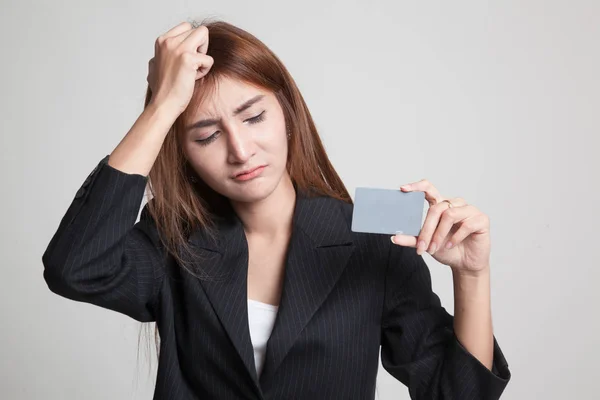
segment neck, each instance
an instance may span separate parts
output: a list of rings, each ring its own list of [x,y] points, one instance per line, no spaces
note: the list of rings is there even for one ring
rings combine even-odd
[[[247,203],[231,201],[232,207],[242,222],[245,231],[248,236],[259,237],[269,240],[289,236],[292,229],[292,221],[295,207],[296,193],[290,178],[286,173],[281,180],[276,189],[266,198],[256,202]]]

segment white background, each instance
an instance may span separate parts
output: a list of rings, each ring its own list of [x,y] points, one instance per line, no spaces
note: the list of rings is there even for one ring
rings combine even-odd
[[[256,35],[275,51],[293,74],[313,115],[333,163],[352,194],[357,186],[395,188],[427,177],[447,197],[463,197],[490,216],[492,229],[492,308],[495,333],[514,374],[503,399],[596,399],[600,360],[598,229],[599,224],[598,151],[600,88],[599,26],[600,3],[596,1],[331,1],[94,1],[2,1],[0,20],[1,244],[0,313],[0,399],[151,399],[155,364],[150,367],[143,336],[138,361],[138,336],[141,324],[117,313],[62,298],[51,293],[43,282],[41,256],[78,188],[98,161],[115,147],[141,112],[146,88],[147,61],[152,57],[155,37],[182,21],[207,17],[222,18]],[[453,312],[451,271],[426,254],[436,290],[448,310]],[[380,368],[378,399],[409,399],[406,388]]]

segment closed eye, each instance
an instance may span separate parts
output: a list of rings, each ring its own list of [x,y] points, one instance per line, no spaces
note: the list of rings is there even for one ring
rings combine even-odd
[[[265,117],[264,118],[265,110],[258,115],[247,120],[250,124],[255,124],[263,121]]]
[[[195,141],[202,145],[206,145],[210,143],[218,137],[217,135],[221,131],[217,131],[210,136],[204,139],[198,139]],[[250,118],[245,121],[249,122],[251,124],[256,124],[261,122],[264,121],[265,117],[266,110],[254,117]]]

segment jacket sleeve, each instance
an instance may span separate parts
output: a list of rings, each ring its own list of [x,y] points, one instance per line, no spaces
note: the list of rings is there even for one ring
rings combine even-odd
[[[146,206],[142,211],[140,222],[136,222],[148,178],[138,174],[128,174],[114,168],[107,164],[109,156],[105,156],[93,170],[80,188],[61,221],[42,257],[44,267],[43,276],[50,290],[55,293],[69,299],[93,304],[125,314],[139,321],[146,322],[155,320],[155,304],[163,275],[164,255],[159,246],[157,236]]]
[[[432,290],[430,271],[422,256],[418,255],[415,248],[390,244],[386,281],[385,303],[382,321],[382,341],[381,358],[384,369],[408,387],[411,399],[422,400],[444,399],[449,400],[476,400],[499,399],[511,377],[506,360],[494,336],[493,367],[491,371],[463,347],[455,335],[453,327],[453,318],[441,305],[440,299]]]

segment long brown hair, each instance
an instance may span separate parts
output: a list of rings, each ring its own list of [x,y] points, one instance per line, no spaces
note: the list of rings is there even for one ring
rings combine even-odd
[[[207,75],[196,81],[193,97],[185,111],[178,117],[167,135],[149,175],[149,185],[152,197],[147,206],[149,213],[157,227],[162,243],[183,268],[187,268],[182,253],[191,253],[187,240],[191,232],[200,227],[211,233],[214,224],[211,218],[228,201],[205,184],[189,165],[182,150],[181,142],[185,127],[190,123],[195,111],[202,103],[205,98],[216,91],[219,77],[226,77],[259,87],[274,93],[283,110],[287,128],[290,133],[287,168],[294,186],[299,190],[321,196],[327,196],[352,203],[349,193],[329,160],[310,113],[295,82],[286,68],[276,55],[263,43],[253,35],[227,22],[205,19],[202,24],[209,29],[209,44],[207,53],[215,61]],[[148,87],[144,107],[147,107],[152,98],[152,92]],[[188,270],[200,278],[209,278],[196,271]],[[156,330],[155,341],[158,355],[158,334]]]

